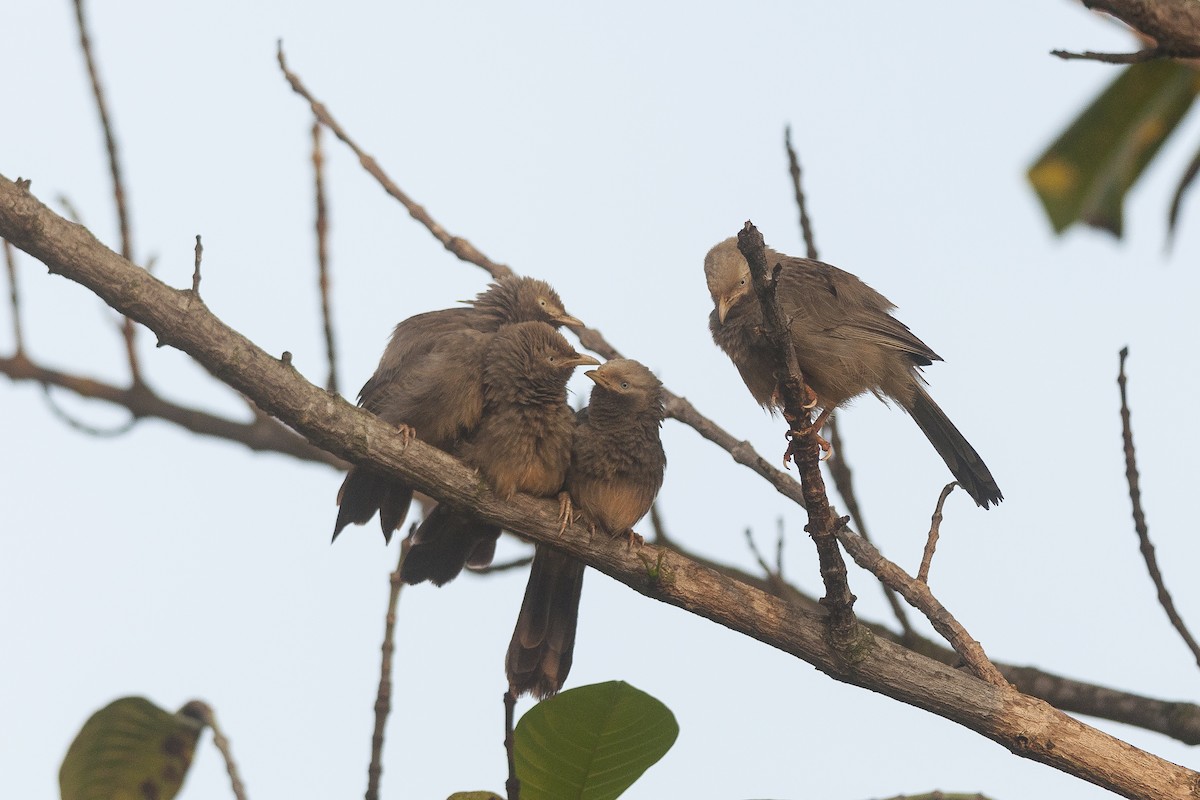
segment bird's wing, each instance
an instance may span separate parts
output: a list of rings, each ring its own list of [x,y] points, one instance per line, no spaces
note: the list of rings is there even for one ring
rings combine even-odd
[[[793,330],[799,329],[847,339],[867,342],[908,353],[919,366],[943,359],[890,313],[895,307],[893,303],[852,274],[831,265],[809,259],[789,258],[782,261],[784,268],[780,276],[780,298]]]

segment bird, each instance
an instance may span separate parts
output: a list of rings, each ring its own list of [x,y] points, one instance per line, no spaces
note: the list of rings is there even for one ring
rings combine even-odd
[[[892,400],[913,418],[964,490],[983,509],[999,503],[1004,497],[984,461],[927,392],[920,369],[942,359],[892,314],[894,304],[851,273],[817,260],[788,256],[767,248],[768,266],[779,265],[777,296],[804,380],[823,410],[814,423],[816,431],[832,411],[867,391],[884,401]],[[709,321],[714,342],[730,357],[754,399],[769,410],[779,407],[774,356],[764,334],[762,308],[752,288],[749,265],[737,247],[737,238],[728,238],[711,248],[704,260],[706,281],[714,305]]]
[[[630,359],[614,359],[584,374],[595,382],[588,406],[578,412],[565,484],[574,509],[578,509],[591,526],[597,526],[613,537],[627,535],[633,543],[632,525],[647,513],[662,484],[667,460],[658,434],[665,415],[663,385],[647,367]],[[571,667],[585,564],[550,548],[537,546],[526,591],[506,659],[506,671],[513,696],[529,693],[542,700],[560,690]]]
[[[596,358],[576,352],[562,335],[544,322],[525,322],[503,326],[491,337],[483,354],[482,381],[482,411],[478,423],[451,448],[451,453],[476,469],[498,497],[508,500],[518,492],[552,498],[561,492],[569,466],[575,417],[566,401],[566,385],[576,366],[600,364]],[[413,543],[400,570],[401,581],[412,584],[429,580],[439,586],[453,579],[465,565],[480,566],[490,562],[500,528],[477,519],[468,511],[443,502],[430,513],[413,534]]]
[[[489,336],[505,325],[535,320],[553,326],[582,327],[581,321],[567,313],[559,296],[547,282],[527,277],[508,276],[497,280],[465,307],[426,312],[405,319],[396,326],[375,372],[359,391],[359,405],[389,423],[409,426],[404,430],[441,449],[451,450],[458,439],[477,424],[482,414],[482,352]],[[412,497],[412,488],[365,465],[351,467],[336,498],[339,506],[333,537],[334,541],[348,524],[365,524],[378,512],[385,543],[405,520]]]

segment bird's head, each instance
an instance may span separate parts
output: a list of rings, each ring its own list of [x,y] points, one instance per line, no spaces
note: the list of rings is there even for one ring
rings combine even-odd
[[[628,359],[611,359],[597,369],[588,371],[584,374],[597,384],[592,393],[591,404],[594,410],[598,402],[618,405],[635,410],[644,409],[655,409],[661,414],[664,403],[663,384],[647,367],[636,361]]]
[[[713,247],[706,256],[704,264],[707,285],[716,309],[719,321],[723,323],[730,309],[752,290],[749,264],[738,249],[736,237],[732,237]]]
[[[554,327],[565,326],[573,328],[583,327],[583,323],[566,312],[559,294],[546,281],[525,277],[512,276],[499,279],[470,303],[480,310],[497,316],[503,324],[534,321],[546,323]]]
[[[546,323],[535,321],[504,326],[498,331],[488,348],[485,363],[485,384],[492,399],[529,400],[563,397],[567,382],[575,367],[583,365],[598,365],[599,361],[593,357],[575,351],[563,336]]]

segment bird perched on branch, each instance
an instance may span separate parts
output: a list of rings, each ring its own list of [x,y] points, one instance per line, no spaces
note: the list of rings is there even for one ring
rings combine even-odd
[[[961,486],[983,509],[1000,502],[1004,497],[982,459],[926,391],[919,369],[942,359],[890,313],[896,306],[851,273],[818,261],[789,256],[767,249],[768,268],[779,266],[777,295],[803,377],[822,409],[813,426],[818,430],[835,408],[868,391],[885,401],[891,399],[909,413],[944,461]],[[705,257],[705,276],[714,305],[709,324],[715,342],[731,358],[755,400],[769,409],[779,406],[774,356],[763,332],[762,308],[753,290],[748,262],[739,251],[735,237],[715,245]]]
[[[595,382],[588,407],[578,413],[565,485],[575,508],[583,512],[588,522],[613,536],[635,536],[630,527],[648,511],[662,483],[666,460],[658,433],[665,414],[662,384],[645,366],[633,360],[615,359],[585,374]],[[538,545],[506,662],[507,673],[513,695],[529,693],[541,698],[554,694],[563,686],[572,662],[584,564],[562,553]]]
[[[482,382],[482,411],[478,423],[457,442],[451,452],[476,469],[499,497],[508,499],[518,492],[551,498],[561,492],[570,460],[575,418],[566,401],[566,384],[576,366],[599,363],[595,358],[576,352],[561,334],[543,322],[527,322],[503,326],[491,337],[483,353]],[[401,579],[408,584],[429,580],[440,586],[455,577],[467,563],[474,566],[490,563],[500,528],[477,519],[468,511],[439,503],[413,535],[413,544],[401,567]]]
[[[426,312],[398,323],[376,371],[359,392],[359,405],[393,425],[407,425],[406,431],[443,450],[452,451],[463,435],[477,426],[483,410],[483,352],[491,335],[505,325],[535,320],[553,326],[581,326],[581,322],[567,313],[557,293],[544,281],[516,276],[499,279],[465,307]],[[354,466],[349,472],[338,494],[339,509],[333,539],[349,524],[366,524],[377,511],[386,542],[403,522],[412,499],[412,488],[367,467]]]

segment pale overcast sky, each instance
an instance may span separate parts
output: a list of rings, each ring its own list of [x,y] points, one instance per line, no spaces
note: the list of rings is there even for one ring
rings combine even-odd
[[[1196,700],[1197,669],[1157,605],[1132,534],[1119,435],[1116,352],[1128,344],[1134,423],[1150,528],[1180,612],[1200,626],[1199,544],[1191,532],[1200,379],[1193,365],[1200,234],[1196,201],[1186,204],[1174,253],[1164,257],[1164,218],[1173,186],[1200,137],[1191,118],[1129,201],[1125,242],[1085,230],[1056,240],[1023,178],[1026,167],[1118,69],[1051,58],[1051,48],[1129,50],[1128,36],[1073,3],[936,4],[917,15],[909,4],[765,3],[209,3],[92,3],[92,32],[125,163],[137,255],[173,286],[189,285],[195,234],[205,237],[204,296],[212,310],[270,352],[292,351],[298,369],[320,384],[326,372],[314,285],[309,111],[278,73],[274,44],[282,37],[292,66],[398,183],[450,230],[516,270],[552,281],[572,311],[769,459],[782,453],[781,423],[760,411],[708,334],[702,255],[751,218],[777,250],[802,252],[781,140],[785,124],[794,126],[822,258],[856,273],[899,305],[898,316],[946,359],[926,371],[933,395],[986,459],[1008,499],[985,513],[959,492],[949,501],[931,587],[993,657],[1168,700]],[[329,545],[339,473],[204,438],[152,420],[115,439],[87,437],[61,423],[33,385],[0,382],[0,493],[5,509],[0,566],[0,794],[32,800],[56,797],[58,763],[83,720],[116,697],[139,693],[172,710],[193,697],[211,702],[230,736],[251,797],[355,797],[364,789],[388,577],[397,557],[372,524]],[[929,714],[827,678],[811,666],[588,572],[571,686],[622,678],[664,701],[682,726],[676,747],[628,793],[627,798],[867,798],[935,790],[1080,800],[1107,794]],[[502,661],[526,579],[521,571],[404,591],[399,610],[395,713],[387,733],[384,797],[438,798],[463,789],[503,790]],[[44,202],[66,195],[98,237],[117,245],[106,160],[68,1],[8,3],[1,13],[0,174],[30,178]],[[343,391],[351,396],[371,372],[396,321],[475,295],[487,276],[446,253],[327,136],[335,313]],[[671,535],[707,556],[753,569],[743,530],[770,546],[783,519],[787,576],[814,593],[820,583],[802,512],[690,430],[668,420],[663,433],[670,462],[660,504]],[[946,468],[906,416],[866,397],[840,415],[870,529],[888,556],[914,571]],[[122,382],[127,374],[112,313],[90,294],[23,256],[18,260],[27,348],[46,365]],[[240,416],[242,401],[147,333],[140,349],[148,380],[170,398]],[[206,736],[181,797],[229,797],[222,763]],[[1178,763],[1197,765],[1193,750],[1152,733],[1086,720]],[[54,393],[68,413],[100,428],[120,426],[124,414]],[[863,617],[891,622],[872,576],[851,569]],[[8,304],[0,312],[0,352],[12,352]],[[502,560],[527,549],[506,540]]]

